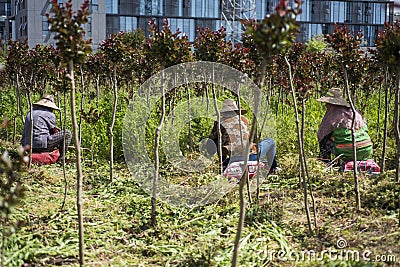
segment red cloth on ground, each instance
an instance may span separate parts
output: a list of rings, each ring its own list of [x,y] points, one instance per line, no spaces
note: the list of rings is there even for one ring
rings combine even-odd
[[[31,159],[31,163],[39,165],[45,165],[52,164],[56,163],[56,162],[60,156],[60,153],[58,149],[55,150],[51,152],[33,153]]]
[[[380,174],[380,168],[378,164],[372,159],[367,159],[369,160],[357,161],[357,166],[358,166],[357,170],[361,172],[366,172],[370,174]],[[353,161],[349,161],[345,163],[344,167],[344,171],[352,171],[354,167],[354,163]]]

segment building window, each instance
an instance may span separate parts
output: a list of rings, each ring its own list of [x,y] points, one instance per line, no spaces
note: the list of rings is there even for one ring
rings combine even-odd
[[[20,17],[20,21],[19,32],[20,37],[27,37],[27,20],[26,16],[22,16],[24,17]]]
[[[106,35],[109,36],[114,33],[117,33],[119,30],[120,32],[120,20],[118,16],[106,16]]]
[[[46,16],[42,16],[42,34],[43,36],[47,36],[49,33],[49,25],[50,27],[48,20]]]
[[[181,16],[180,9],[179,1],[177,0],[166,0],[164,3],[164,11],[166,16]]]
[[[209,0],[200,0],[202,1],[198,1],[192,2],[192,13],[195,17],[210,18],[219,18],[220,16],[220,10],[219,1]]]
[[[87,30],[87,35],[88,37],[92,37],[92,18],[90,17],[88,17]]]
[[[9,3],[5,3],[4,6],[4,10],[3,8],[2,10],[3,6],[1,7],[0,8],[1,8],[0,13],[1,11],[1,15],[6,15],[7,17],[11,16],[11,7]]]
[[[120,19],[120,31],[129,32],[130,32],[137,28],[137,20],[135,17],[121,16]]]
[[[109,14],[118,14],[118,0],[107,0],[106,3],[106,13]]]
[[[98,0],[91,0],[91,6],[92,10],[98,10],[99,4],[98,5]]]
[[[328,34],[329,32],[329,25],[327,24],[322,24],[322,34]]]
[[[26,36],[27,38],[28,32],[27,34],[28,29],[27,28],[27,18],[28,17],[24,16],[24,20],[23,31],[24,36]]]
[[[172,32],[180,31],[180,37],[187,36],[189,41],[192,42],[194,41],[195,31],[195,21],[192,19],[184,19],[170,18],[169,21],[170,28]]]

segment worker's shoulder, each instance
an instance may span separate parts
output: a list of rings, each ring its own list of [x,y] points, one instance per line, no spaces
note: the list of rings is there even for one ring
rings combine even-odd
[[[34,109],[32,115],[33,113],[33,116],[45,118],[55,119],[55,117],[56,117],[54,113],[46,109]]]

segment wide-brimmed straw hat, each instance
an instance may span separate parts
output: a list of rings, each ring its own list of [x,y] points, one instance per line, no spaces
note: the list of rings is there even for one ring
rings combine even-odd
[[[237,114],[239,111],[239,107],[238,109],[237,105],[234,100],[230,99],[225,99],[223,103],[222,108],[220,111],[220,113],[236,112]],[[247,112],[248,111],[244,109],[240,109],[241,113],[242,114],[246,114]]]
[[[51,95],[44,95],[39,101],[33,104],[35,106],[41,106],[56,110],[60,110],[61,109],[57,107],[54,102],[54,97]]]
[[[349,107],[350,107],[350,105],[342,96],[342,90],[339,88],[331,88],[327,93],[326,95],[316,100],[318,101],[340,106]]]

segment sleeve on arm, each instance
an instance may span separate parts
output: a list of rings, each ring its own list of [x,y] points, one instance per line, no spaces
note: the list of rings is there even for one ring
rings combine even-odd
[[[55,128],[56,128],[56,118],[55,114],[52,113],[51,112],[47,118],[47,123],[49,130],[51,130]]]

